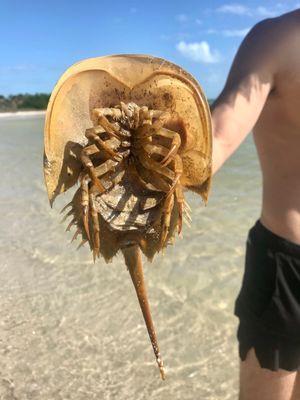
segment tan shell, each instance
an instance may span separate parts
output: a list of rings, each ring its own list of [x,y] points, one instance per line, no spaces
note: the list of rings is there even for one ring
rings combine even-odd
[[[184,213],[188,218],[188,206],[184,198],[183,189],[188,188],[198,193],[207,201],[211,178],[212,140],[209,107],[201,88],[193,77],[176,65],[162,59],[144,55],[117,55],[90,59],[77,63],[66,71],[53,90],[47,110],[45,128],[44,171],[49,200],[52,205],[56,196],[67,190],[79,181],[80,185],[70,204],[71,209],[67,215],[73,218],[69,226],[76,225],[75,237],[80,234],[84,243],[88,241],[95,258],[101,254],[107,262],[121,249],[136,290],[162,379],[165,374],[147,297],[142,268],[141,250],[150,259],[173,239],[176,231],[180,232]],[[108,110],[110,117],[102,119],[102,114]],[[130,149],[127,153],[123,151],[127,144]],[[124,140],[124,131],[128,134]]]
[[[76,183],[80,169],[76,156],[86,141],[83,131],[93,126],[91,110],[96,108],[113,106],[121,101],[126,103],[133,102],[139,105],[146,105],[154,109],[169,110],[177,112],[183,120],[186,140],[184,151],[182,157],[184,164],[184,175],[181,179],[182,185],[199,193],[206,203],[210,185],[211,169],[212,141],[209,106],[199,85],[194,78],[180,67],[160,58],[143,55],[115,55],[84,60],[69,68],[62,76],[53,90],[47,109],[45,128],[44,174],[49,198],[52,203],[57,195],[65,191]],[[203,161],[201,154],[206,156],[207,162]]]

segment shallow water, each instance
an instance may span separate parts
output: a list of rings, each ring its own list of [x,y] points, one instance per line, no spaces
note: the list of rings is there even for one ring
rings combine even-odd
[[[235,336],[237,321],[233,314],[234,301],[239,289],[243,272],[244,244],[248,229],[259,215],[261,178],[251,136],[215,177],[209,204],[206,208],[195,194],[188,194],[188,200],[193,210],[192,228],[184,227],[184,238],[155,259],[153,263],[145,263],[145,270],[153,316],[167,373],[167,381],[161,381],[133,287],[121,257],[114,258],[113,263],[107,265],[102,261],[93,264],[90,252],[84,248],[76,252],[76,244],[69,244],[72,233],[65,234],[59,211],[66,202],[67,195],[62,195],[51,211],[47,198],[42,177],[43,129],[43,117],[0,120],[0,162],[2,169],[0,184],[1,223],[0,236],[0,398],[4,400],[50,399],[155,400],[216,400],[235,399],[237,395],[238,356]]]

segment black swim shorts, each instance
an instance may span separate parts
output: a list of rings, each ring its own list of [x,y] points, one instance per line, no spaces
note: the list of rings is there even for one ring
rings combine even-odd
[[[271,232],[258,221],[250,231],[247,242],[245,270],[241,289],[235,304],[235,314],[240,320],[237,334],[240,358],[244,361],[249,350],[253,347],[258,360],[262,368],[266,368],[275,371],[280,368],[290,371],[300,370],[300,245],[291,242]]]

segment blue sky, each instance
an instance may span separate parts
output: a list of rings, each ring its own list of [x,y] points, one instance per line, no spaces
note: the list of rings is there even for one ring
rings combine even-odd
[[[118,53],[142,53],[163,57],[180,65],[194,75],[203,87],[208,97],[214,97],[219,93],[223,86],[234,55],[247,31],[257,22],[265,18],[276,16],[300,7],[300,0],[272,1],[210,1],[154,0],[145,2],[133,0],[96,1],[92,0],[54,0],[48,1],[42,0],[0,1],[0,94],[14,94],[22,92],[50,92],[63,71],[75,62],[85,58]]]

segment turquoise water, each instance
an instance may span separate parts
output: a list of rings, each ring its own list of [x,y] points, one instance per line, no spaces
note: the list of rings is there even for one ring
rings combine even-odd
[[[43,129],[43,117],[0,120],[0,162],[2,169],[0,184],[1,223],[0,238],[0,398],[4,400],[17,399],[63,399],[140,400],[144,399],[169,400],[223,400],[236,398],[238,379],[238,356],[235,336],[237,321],[233,314],[234,300],[239,290],[243,271],[244,245],[248,229],[260,215],[261,179],[251,136],[215,177],[209,203],[206,208],[195,194],[188,194],[188,200],[193,210],[192,228],[184,227],[184,236],[152,263],[145,262],[145,272],[150,300],[162,355],[166,366],[167,380],[161,381],[132,284],[121,257],[116,257],[110,265],[99,260],[94,266],[89,250],[83,248],[76,252],[76,243],[70,244],[72,233],[65,233],[59,212],[69,196],[63,195],[50,210],[42,177]]]

